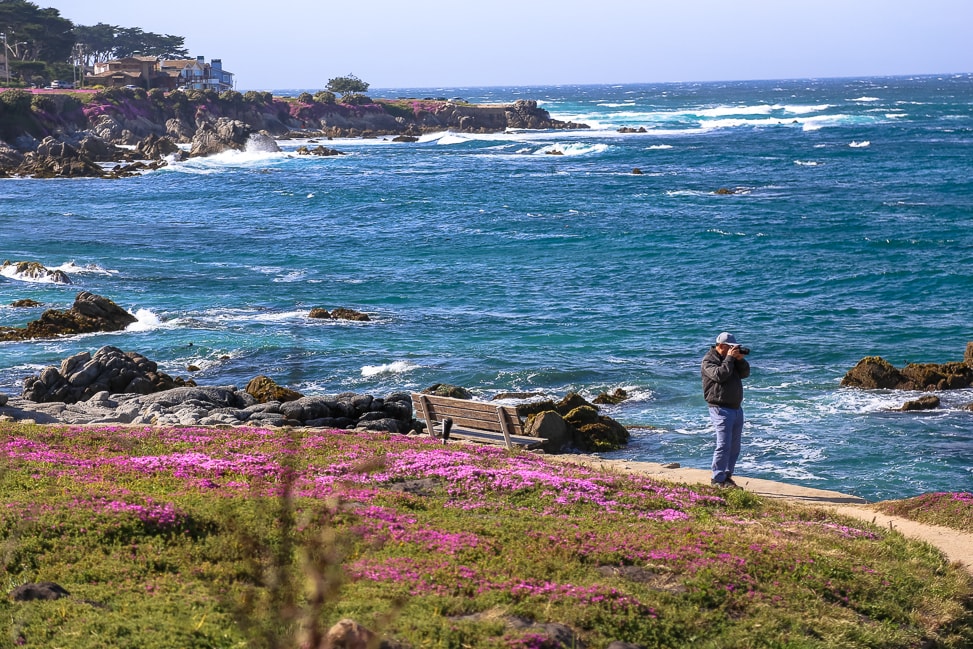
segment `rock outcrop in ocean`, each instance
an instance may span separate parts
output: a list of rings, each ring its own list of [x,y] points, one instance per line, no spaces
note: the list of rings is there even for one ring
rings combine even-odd
[[[72,307],[67,310],[48,309],[36,320],[21,328],[0,327],[0,341],[28,340],[86,333],[119,331],[138,321],[135,317],[110,300],[86,291],[78,293]]]
[[[319,102],[309,95],[287,99],[260,92],[173,91],[129,89],[108,89],[80,98],[71,93],[36,95],[14,88],[0,94],[0,162],[0,176],[61,177],[87,176],[112,178],[134,174],[147,167],[108,167],[107,162],[139,163],[151,168],[164,164],[164,157],[184,154],[187,147],[191,156],[206,156],[232,149],[242,151],[256,134],[265,143],[288,137],[373,137],[390,136],[407,140],[425,133],[449,130],[475,133],[500,132],[506,129],[574,129],[588,126],[556,120],[533,100],[520,100],[511,105],[476,105],[442,99],[373,99],[359,95],[348,105],[329,98]],[[321,148],[322,156],[333,150]]]
[[[842,378],[841,386],[865,389],[931,390],[949,390],[973,387],[973,342],[967,344],[964,360],[939,364],[933,363],[910,363],[901,369],[895,367],[882,357],[876,356],[865,357]]]

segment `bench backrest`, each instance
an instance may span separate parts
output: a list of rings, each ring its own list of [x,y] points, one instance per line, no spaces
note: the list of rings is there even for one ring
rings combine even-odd
[[[424,394],[413,393],[412,398],[417,417],[424,419],[431,434],[434,423],[439,423],[446,417],[452,418],[455,427],[503,433],[507,435],[523,435],[523,428],[515,407],[483,402]]]

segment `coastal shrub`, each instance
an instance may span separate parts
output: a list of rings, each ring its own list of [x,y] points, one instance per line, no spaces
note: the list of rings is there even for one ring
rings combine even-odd
[[[313,100],[317,103],[326,104],[332,104],[336,103],[336,96],[334,92],[323,90],[318,92],[313,96]]]
[[[298,435],[287,430],[20,425],[0,422],[0,560],[9,586],[51,580],[72,593],[69,602],[16,602],[0,597],[10,645],[73,647],[207,648],[316,646],[321,630],[346,617],[410,647],[555,647],[549,625],[564,625],[587,647],[605,647],[615,641],[651,647],[965,647],[973,644],[973,579],[931,548],[888,530],[838,516],[827,510],[792,506],[750,494],[658,482],[643,476],[608,473],[527,453],[382,433],[310,430]]]
[[[44,95],[34,95],[31,101],[31,105],[34,110],[46,112],[53,115],[59,111],[56,102],[50,96]]]
[[[0,93],[0,103],[5,113],[10,114],[25,113],[29,111],[31,107],[33,95],[28,91],[17,89],[8,89]]]
[[[255,91],[251,90],[244,93],[244,100],[249,103],[258,103],[269,104],[273,102],[273,98],[272,93],[268,92]]]
[[[364,94],[356,93],[350,93],[342,96],[340,103],[348,105],[367,105],[375,103],[370,97]]]
[[[313,97],[310,93],[306,92],[301,92],[296,99],[298,103],[310,104],[314,101]]]
[[[899,516],[927,524],[948,527],[973,534],[973,493],[965,492],[935,492],[904,500],[880,502],[875,507],[886,514]]]

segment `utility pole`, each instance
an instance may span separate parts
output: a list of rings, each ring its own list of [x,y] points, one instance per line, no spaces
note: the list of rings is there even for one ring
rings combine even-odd
[[[10,82],[9,50],[7,42],[7,34],[4,32],[0,33],[0,37],[2,37],[4,48],[3,52],[4,54],[4,64],[6,75],[6,85],[9,86]]]

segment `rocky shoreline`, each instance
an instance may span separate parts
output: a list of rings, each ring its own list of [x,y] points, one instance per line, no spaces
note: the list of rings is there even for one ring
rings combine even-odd
[[[397,142],[413,142],[423,133],[450,131],[474,133],[502,132],[508,129],[580,129],[588,126],[554,119],[533,100],[521,100],[509,105],[473,105],[461,101],[404,99],[388,100],[356,96],[354,104],[344,104],[331,97],[321,101],[307,94],[290,100],[259,92],[178,91],[111,89],[88,95],[73,94],[35,95],[23,90],[0,91],[0,177],[85,177],[122,178],[166,165],[170,159],[213,155],[228,150],[279,150],[278,140],[315,138],[392,137]],[[341,152],[321,146],[302,150],[300,154],[335,155]]]

